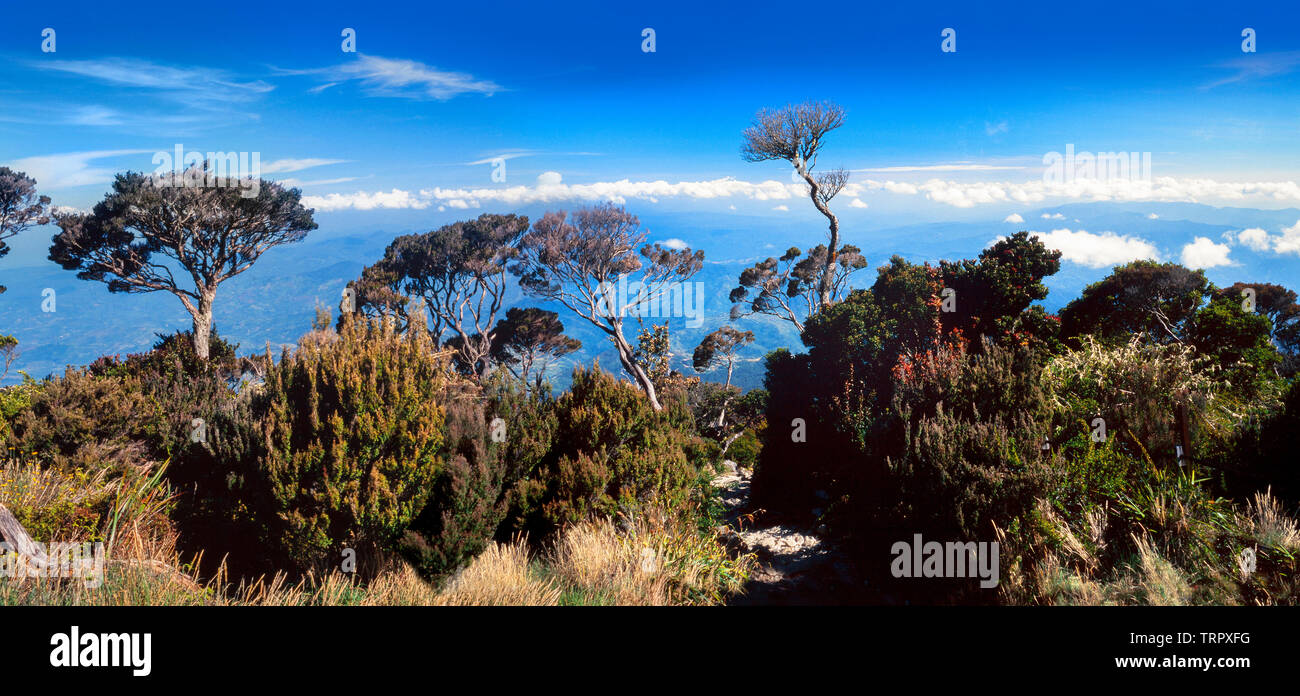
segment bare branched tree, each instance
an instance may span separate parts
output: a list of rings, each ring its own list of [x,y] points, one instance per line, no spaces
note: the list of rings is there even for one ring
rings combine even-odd
[[[134,171],[117,175],[110,193],[88,214],[74,213],[54,216],[61,232],[54,237],[48,257],[67,270],[77,270],[79,279],[105,282],[111,292],[137,293],[168,292],[178,297],[193,319],[193,346],[199,359],[208,359],[214,299],[219,284],[247,270],[271,247],[303,240],[308,231],[318,228],[311,211],[300,204],[300,190],[262,179],[255,195],[249,197],[241,179],[206,178],[208,185],[196,186],[185,184],[191,175],[183,172],[156,179]],[[192,286],[176,276],[188,273]]]
[[[645,244],[648,232],[642,228],[637,217],[611,203],[576,210],[571,216],[564,212],[550,212],[536,222],[520,244],[520,262],[511,268],[520,278],[521,286],[530,294],[556,301],[605,332],[615,347],[623,368],[643,389],[655,410],[662,410],[650,372],[636,359],[635,350],[623,333],[624,318],[662,299],[675,283],[689,279],[703,267],[703,251],[665,249],[657,244]],[[636,287],[639,291],[620,298],[618,287]]]
[[[827,133],[843,125],[845,113],[841,106],[829,102],[809,102],[774,110],[763,109],[758,112],[752,125],[743,132],[742,158],[750,162],[780,160],[789,161],[809,187],[809,194],[815,208],[830,221],[825,268],[818,290],[818,308],[829,306],[833,301],[834,266],[838,252],[839,240],[839,222],[829,206],[830,201],[848,184],[848,172],[841,169],[814,174],[813,170]]]

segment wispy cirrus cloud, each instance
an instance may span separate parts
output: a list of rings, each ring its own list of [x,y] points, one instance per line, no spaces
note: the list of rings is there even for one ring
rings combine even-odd
[[[1009,125],[1006,120],[1002,120],[996,123],[987,121],[984,123],[986,135],[991,136],[1009,132]]]
[[[168,99],[195,106],[224,106],[233,101],[242,102],[250,101],[274,89],[273,85],[260,80],[242,81],[226,71],[208,67],[174,66],[132,58],[104,58],[87,60],[67,60],[31,61],[28,65],[37,69],[87,78],[108,85],[146,90]]]
[[[1225,85],[1256,79],[1288,74],[1300,68],[1300,51],[1290,51],[1288,52],[1247,54],[1233,60],[1221,64],[1217,67],[1231,70],[1232,74],[1202,86],[1201,89],[1206,90]]]
[[[895,172],[925,172],[929,171],[958,172],[992,171],[999,170],[1024,170],[1027,166],[995,165],[962,162],[942,164],[890,166],[886,167],[854,169],[850,171],[857,172],[890,173]]]
[[[331,185],[349,182],[357,180],[360,177],[339,177],[339,178],[304,181],[294,178],[290,178],[279,180],[280,184],[287,186],[305,187]]]
[[[471,74],[444,70],[415,60],[386,58],[367,54],[357,54],[356,58],[332,67],[302,70],[277,70],[280,74],[297,75],[315,75],[323,78],[325,82],[311,89],[315,94],[349,82],[357,82],[369,96],[394,97],[445,101],[464,94],[476,94],[490,96],[505,89],[491,80],[477,78]]]
[[[523,149],[504,150],[463,164],[469,166],[492,164],[499,160],[507,160],[525,157],[542,156],[564,157],[571,156],[599,156],[603,153],[593,152],[551,152],[539,150]]]
[[[281,159],[270,162],[261,166],[261,173],[265,174],[284,173],[294,172],[316,167],[350,162],[350,160],[338,159],[310,158],[300,159]]]
[[[211,120],[211,114],[202,111],[179,113],[173,112],[140,110],[127,112],[98,104],[31,103],[19,106],[11,105],[11,109],[0,114],[0,122],[45,126],[69,126],[118,128],[156,135],[160,129],[166,129],[168,133],[178,135],[185,132],[207,120]]]
[[[11,161],[6,165],[13,169],[24,172],[36,180],[43,190],[67,188],[88,185],[101,184],[111,181],[117,169],[92,165],[94,161],[116,157],[149,153],[151,150],[100,150],[28,157]]]
[[[498,160],[507,160],[539,154],[540,151],[534,150],[507,150],[472,161],[463,163],[468,166],[490,164]]]

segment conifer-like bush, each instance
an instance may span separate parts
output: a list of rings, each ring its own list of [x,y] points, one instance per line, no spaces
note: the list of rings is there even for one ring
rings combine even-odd
[[[698,450],[702,439],[694,433],[692,418],[682,400],[667,401],[662,411],[656,411],[639,390],[596,368],[575,370],[570,391],[556,399],[557,429],[555,444],[538,473],[545,490],[534,492],[545,527],[581,521],[592,515],[605,515],[630,511],[653,502],[674,510],[684,504],[697,477]]]
[[[490,407],[476,398],[451,399],[446,409],[444,460],[426,504],[401,539],[400,549],[424,577],[439,581],[481,553],[496,534],[508,510],[508,486],[511,482],[512,470],[505,456],[510,428],[504,419],[495,423],[501,427],[494,440]]]
[[[426,505],[439,471],[444,438],[445,408],[441,403],[449,380],[447,363],[426,333],[417,330],[398,335],[389,324],[359,320],[344,323],[338,334],[322,340],[306,341],[270,368],[253,409],[261,423],[261,448],[255,469],[273,514],[266,531],[269,543],[281,545],[287,558],[302,569],[324,563],[337,564],[345,548],[354,548],[359,564],[371,560],[366,552],[393,544]]]

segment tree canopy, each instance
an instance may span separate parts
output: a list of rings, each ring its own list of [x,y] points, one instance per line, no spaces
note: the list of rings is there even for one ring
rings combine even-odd
[[[399,236],[390,243],[379,261],[363,270],[361,278],[350,286],[356,291],[357,310],[363,313],[395,316],[406,322],[414,299],[420,299],[431,320],[427,328],[439,341],[448,330],[453,333],[459,362],[469,366],[473,373],[482,374],[487,368],[495,334],[497,317],[503,306],[507,284],[506,265],[518,255],[518,244],[530,225],[527,216],[484,214],[473,220],[455,222],[426,233]]]
[[[519,261],[512,267],[526,293],[556,301],[605,332],[615,347],[623,368],[642,388],[656,411],[662,408],[647,367],[638,362],[635,350],[624,334],[624,317],[661,304],[671,288],[695,275],[703,265],[703,252],[686,249],[669,249],[656,244],[645,244],[648,234],[636,216],[611,203],[577,209],[574,213],[550,212],[537,221],[521,241]],[[622,296],[618,288],[631,288],[634,283],[639,291]]]
[[[1180,264],[1140,260],[1116,267],[1106,278],[1086,286],[1080,297],[1067,304],[1061,312],[1061,338],[1072,346],[1077,346],[1079,337],[1088,334],[1107,342],[1126,341],[1131,334],[1140,333],[1157,343],[1181,342],[1184,325],[1202,303],[1211,285],[1202,271],[1188,269]]]
[[[135,171],[116,175],[111,191],[89,214],[71,213],[54,216],[60,229],[49,250],[49,258],[68,270],[78,271],[78,279],[105,282],[111,292],[133,293],[168,292],[178,297],[193,319],[193,340],[197,356],[208,359],[214,297],[219,284],[247,270],[270,248],[303,240],[308,232],[317,228],[312,209],[302,207],[300,190],[262,179],[251,197],[240,179],[207,178],[207,185],[193,186],[186,172],[155,178]]]

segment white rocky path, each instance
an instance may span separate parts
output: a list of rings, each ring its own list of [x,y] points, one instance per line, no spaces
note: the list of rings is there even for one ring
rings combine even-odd
[[[759,563],[744,594],[733,598],[732,605],[831,604],[868,604],[881,602],[861,578],[855,564],[829,541],[812,531],[789,523],[768,522],[764,511],[752,509],[750,505],[750,486],[752,471],[736,467],[734,462],[726,461],[726,471],[713,481],[727,510],[726,525],[718,529],[728,546],[742,553],[754,553]]]

